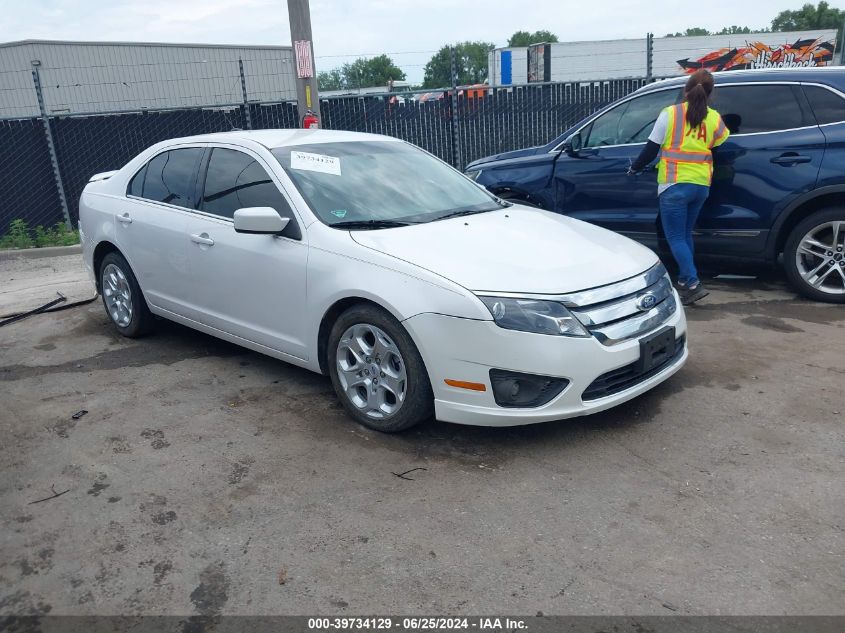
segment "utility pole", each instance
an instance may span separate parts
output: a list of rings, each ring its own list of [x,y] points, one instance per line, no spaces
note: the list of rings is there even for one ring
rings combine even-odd
[[[301,124],[308,111],[313,112],[320,119],[320,110],[313,50],[309,0],[287,0],[292,44],[294,50],[296,70],[296,85],[299,120]]]
[[[647,46],[646,55],[646,82],[649,83],[653,80],[653,33],[647,33],[646,46]]]

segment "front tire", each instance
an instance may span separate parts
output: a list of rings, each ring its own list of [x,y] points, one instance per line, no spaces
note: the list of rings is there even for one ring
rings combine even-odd
[[[108,315],[116,329],[125,337],[134,338],[144,335],[152,329],[154,318],[149,310],[135,276],[125,258],[119,252],[111,252],[104,257],[100,265],[99,276],[103,304]]]
[[[350,308],[340,315],[331,330],[328,343],[327,362],[332,383],[338,397],[349,415],[358,422],[374,430],[390,433],[406,430],[433,415],[433,395],[427,371],[418,350],[404,327],[390,314],[375,306],[362,304]]]
[[[831,303],[845,303],[845,208],[827,208],[812,214],[797,224],[788,237],[784,252],[784,265],[788,281],[797,292],[812,300]]]

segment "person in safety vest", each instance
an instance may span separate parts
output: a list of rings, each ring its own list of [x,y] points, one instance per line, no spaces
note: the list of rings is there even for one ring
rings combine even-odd
[[[660,214],[665,235],[680,270],[677,283],[682,303],[688,305],[704,297],[708,294],[700,282],[694,262],[694,250],[692,232],[704,203],[708,196],[713,172],[712,149],[723,143],[729,137],[729,131],[718,112],[708,107],[708,101],[714,86],[713,75],[702,68],[691,75],[684,88],[684,99],[682,103],[665,108],[658,117],[645,147],[629,169],[628,174],[638,174],[660,153],[657,178]]]

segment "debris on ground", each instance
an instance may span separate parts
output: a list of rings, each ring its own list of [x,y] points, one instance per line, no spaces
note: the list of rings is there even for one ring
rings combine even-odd
[[[46,303],[39,307],[29,311],[12,315],[11,315],[0,322],[0,327],[19,321],[33,315],[41,313],[58,304],[66,301],[67,299],[65,295],[60,292],[57,292],[58,298]]]
[[[54,493],[51,496],[41,499],[34,501],[28,503],[28,505],[32,505],[53,499],[63,495],[70,491],[70,489],[60,492],[56,492],[54,485],[51,485],[51,491]]]
[[[400,478],[405,480],[414,481],[414,479],[406,476],[409,473],[419,470],[423,471],[427,470],[426,468],[418,467],[399,473],[392,472],[392,474]]]

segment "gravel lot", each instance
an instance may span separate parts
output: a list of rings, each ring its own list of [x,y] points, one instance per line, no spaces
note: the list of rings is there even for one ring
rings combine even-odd
[[[776,282],[715,281],[706,304],[688,310],[692,358],[684,370],[662,386],[620,408],[587,418],[513,429],[466,428],[432,421],[402,436],[383,436],[351,423],[336,401],[327,379],[170,323],[144,340],[129,341],[115,335],[100,304],[32,318],[0,329],[0,473],[0,614],[356,614],[360,613],[667,614],[845,614],[845,308],[798,300]],[[88,413],[76,421],[70,415],[84,408]]]

